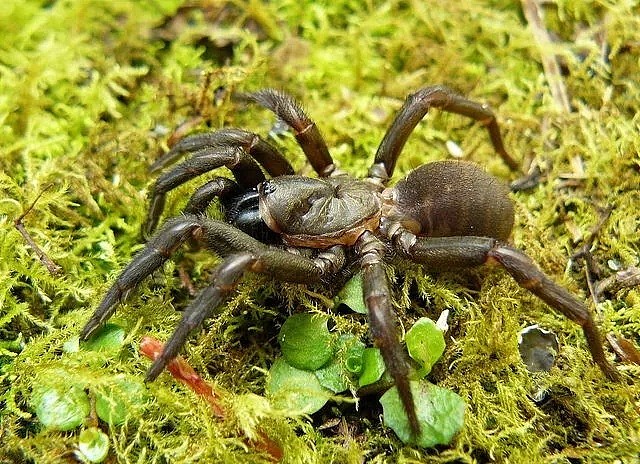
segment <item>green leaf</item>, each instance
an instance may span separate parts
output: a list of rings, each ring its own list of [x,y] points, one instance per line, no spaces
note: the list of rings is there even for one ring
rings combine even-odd
[[[106,324],[101,328],[87,341],[83,344],[84,350],[95,351],[103,351],[110,352],[117,351],[122,347],[125,336],[125,332],[123,328],[115,324]]]
[[[339,359],[333,358],[329,364],[322,368],[314,371],[315,376],[317,377],[321,385],[335,393],[343,392],[349,388],[349,384],[347,374],[348,374],[343,368],[343,366]]]
[[[74,384],[67,385],[63,384],[54,384],[43,387],[40,387],[34,394],[34,404],[35,412],[40,422],[48,429],[66,431],[74,429],[81,424],[88,415],[90,411],[90,403],[87,395],[82,387]]]
[[[322,386],[336,393],[342,392],[353,386],[353,381],[355,376],[359,375],[363,367],[363,354],[365,349],[365,345],[358,338],[351,334],[344,334],[339,336],[336,346],[335,354],[328,364],[314,372],[318,378]]]
[[[283,325],[278,336],[278,340],[281,346],[283,356],[290,365],[299,369],[309,370],[313,371],[322,367],[330,360],[333,354],[332,337],[327,327],[328,318],[324,316],[307,314],[295,314],[287,319]]]
[[[109,440],[107,435],[97,428],[94,427],[84,430],[80,433],[78,445],[78,451],[85,460],[94,463],[100,463],[107,457],[109,449]]]
[[[277,359],[269,371],[266,386],[266,393],[275,409],[285,410],[293,414],[311,414],[322,408],[331,397],[331,392],[322,386],[314,373],[292,367],[283,359]]]
[[[102,390],[96,391],[96,412],[99,417],[110,425],[118,425],[124,423],[127,417],[131,415],[133,409],[141,407],[145,404],[147,398],[146,391],[142,383],[131,381],[121,377],[115,379]]]
[[[426,448],[438,445],[446,445],[450,443],[454,436],[463,427],[465,404],[463,399],[454,392],[437,386],[425,381],[411,381],[410,385],[421,430],[417,437],[412,436],[408,420],[396,387],[391,388],[380,399],[383,409],[384,423],[392,429],[405,444],[411,443]]]
[[[442,331],[437,327],[435,322],[428,318],[424,317],[418,320],[407,332],[405,336],[405,340],[409,354],[413,359],[422,365],[422,369],[419,372],[419,376],[423,377],[428,374],[435,363],[442,355],[446,346]]]
[[[384,362],[381,352],[378,348],[365,348],[363,352],[363,366],[361,374],[358,381],[359,386],[362,387],[377,382],[382,376],[386,368]]]
[[[355,312],[363,314],[367,314],[367,309],[364,300],[362,289],[362,278],[361,273],[358,273],[352,277],[339,292],[336,298],[336,304],[344,304],[349,307]]]
[[[364,360],[363,358],[366,345],[353,336],[347,336],[350,338],[344,342],[345,349],[343,356],[342,355],[345,368],[350,374],[360,375],[364,368]]]

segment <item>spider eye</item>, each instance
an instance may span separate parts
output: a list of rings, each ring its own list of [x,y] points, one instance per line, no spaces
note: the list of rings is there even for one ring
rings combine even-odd
[[[268,181],[264,181],[259,185],[258,190],[260,194],[268,194],[273,193],[276,189],[276,187],[272,182]]]

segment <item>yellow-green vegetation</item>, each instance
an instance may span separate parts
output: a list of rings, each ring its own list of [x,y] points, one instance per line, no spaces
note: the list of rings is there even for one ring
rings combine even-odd
[[[404,446],[390,429],[383,427],[371,400],[357,412],[351,403],[327,409],[312,421],[275,412],[262,398],[266,371],[278,354],[277,332],[289,313],[300,311],[333,312],[328,289],[274,283],[260,276],[248,276],[221,314],[190,340],[184,353],[195,369],[222,391],[227,418],[215,418],[204,400],[165,374],[147,388],[144,407],[131,407],[129,415],[109,424],[95,414],[96,397],[114,387],[114,379],[133,385],[141,380],[150,363],[137,354],[140,338],[147,333],[165,341],[191,298],[181,283],[180,269],[199,287],[208,280],[217,258],[185,247],[162,272],[147,281],[111,320],[127,332],[119,350],[78,350],[72,342],[120,269],[142,245],[138,233],[147,207],[146,196],[153,180],[145,168],[165,149],[169,135],[185,121],[195,121],[192,131],[238,126],[267,135],[274,117],[257,107],[245,108],[231,101],[230,93],[272,86],[295,94],[319,125],[337,162],[348,171],[363,176],[393,115],[409,92],[440,82],[495,108],[508,148],[524,167],[536,164],[543,173],[539,185],[512,195],[516,208],[515,245],[525,250],[556,280],[590,303],[603,329],[640,344],[640,290],[614,286],[592,303],[583,261],[568,259],[583,246],[607,207],[612,211],[589,247],[594,268],[589,275],[598,280],[639,264],[640,194],[640,7],[632,0],[545,2],[542,26],[554,40],[544,45],[537,42],[518,1],[366,1],[254,0],[218,1],[4,0],[0,8],[0,462],[70,462],[82,435],[103,444],[97,425],[109,438],[108,462],[269,462],[249,440],[264,431],[284,450],[286,463],[430,462],[637,462],[640,449],[640,367],[617,362],[624,381],[611,384],[591,362],[581,329],[518,287],[505,273],[482,270],[460,275],[425,276],[419,267],[400,263],[394,269],[397,309],[406,327],[423,315],[436,319],[443,309],[451,310],[446,351],[428,378],[466,399],[465,425],[451,445],[430,450]],[[493,152],[483,127],[463,118],[434,111],[417,128],[398,163],[397,178],[424,162],[448,157],[447,142],[455,142],[467,157],[509,182],[516,178]],[[89,395],[90,411],[82,425],[66,432],[47,428],[37,419],[34,395],[55,372],[63,385],[77,385]],[[528,374],[518,355],[518,330],[534,321],[558,334],[561,346],[557,365],[548,373]],[[366,337],[366,321],[361,315],[331,315],[337,329]],[[169,197],[167,214],[178,214],[198,180],[173,191]],[[305,160],[292,137],[282,136],[275,143],[303,170]],[[550,92],[549,79],[562,82],[573,111],[564,111]],[[19,223],[50,260],[49,270],[13,223],[28,211]],[[552,77],[542,66],[542,57],[557,57],[560,73]],[[532,399],[543,390],[548,399],[537,406]]]

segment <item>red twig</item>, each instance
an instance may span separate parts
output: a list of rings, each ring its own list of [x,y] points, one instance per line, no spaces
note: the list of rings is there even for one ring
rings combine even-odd
[[[216,393],[210,385],[205,382],[183,358],[178,357],[167,364],[167,369],[175,379],[185,384],[209,403],[216,417],[223,418],[227,416],[220,401],[220,395]],[[162,353],[163,345],[160,341],[148,336],[144,336],[140,343],[140,349],[141,353],[153,361]]]
[[[196,373],[194,369],[181,357],[177,357],[167,365],[167,369],[171,374],[175,378],[189,387],[196,393],[204,398],[210,405],[215,416],[222,419],[226,417],[227,413],[220,401],[220,395]],[[279,462],[283,457],[283,452],[279,445],[269,438],[265,432],[260,431],[258,440],[253,440],[247,439],[248,444],[258,450],[264,452],[270,456],[273,462]],[[140,343],[140,352],[151,360],[155,360],[161,353],[164,345],[160,341],[148,336],[144,336]]]

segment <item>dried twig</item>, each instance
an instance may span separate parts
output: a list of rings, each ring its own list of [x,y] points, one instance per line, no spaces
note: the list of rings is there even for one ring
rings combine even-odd
[[[56,276],[61,274],[63,270],[62,267],[53,262],[37,244],[26,229],[22,221],[27,214],[33,209],[36,203],[40,198],[53,184],[49,184],[45,186],[32,203],[18,218],[14,220],[14,225],[23,237],[27,243],[35,252],[42,263],[52,275]]]
[[[543,23],[542,12],[539,7],[537,0],[522,0],[523,10],[524,15],[529,24],[540,51],[543,68],[553,98],[557,105],[565,112],[570,113],[572,110],[566,88],[562,79],[559,65],[556,56],[548,52],[548,48],[552,41]]]
[[[640,286],[640,268],[632,266],[626,269],[621,270],[610,276],[596,283],[595,290],[596,297],[607,291],[616,291],[625,288]]]
[[[572,255],[571,260],[585,259],[585,273],[589,290],[595,305],[597,305],[599,301],[599,294],[596,290],[597,281],[594,277],[600,273],[597,265],[590,251],[594,241],[608,219],[613,209],[612,205],[607,207],[601,211],[599,221],[592,229],[580,248]]]
[[[192,281],[187,270],[185,268],[184,262],[179,263],[177,268],[180,279],[184,288],[188,291],[189,295],[193,297],[197,294],[197,290]]]

